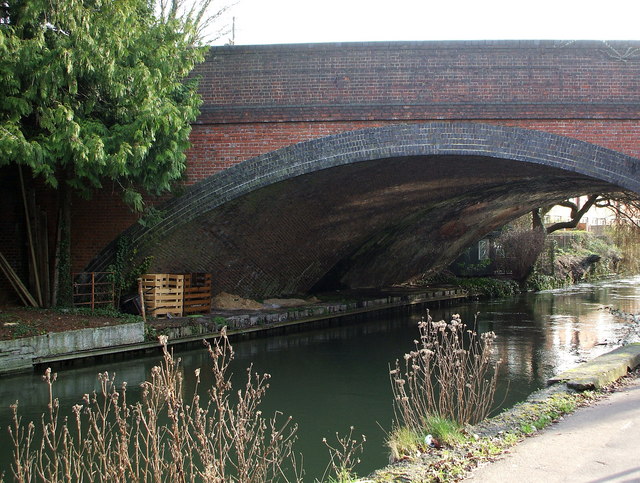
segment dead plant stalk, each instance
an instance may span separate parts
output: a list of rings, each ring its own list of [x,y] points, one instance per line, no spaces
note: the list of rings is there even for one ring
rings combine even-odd
[[[422,431],[426,416],[431,415],[438,415],[457,422],[462,425],[475,423],[485,418],[491,409],[496,387],[498,362],[493,365],[491,359],[493,343],[495,336],[492,331],[480,335],[463,324],[458,315],[454,315],[450,323],[433,321],[428,314],[419,324],[420,339],[414,341],[415,349],[404,355],[404,364],[397,360],[390,372],[394,400],[395,422],[418,432]]]
[[[213,380],[203,404],[199,395],[200,369],[195,370],[196,388],[190,400],[184,398],[182,362],[168,350],[166,337],[159,338],[163,349],[163,358],[160,364],[152,369],[150,380],[143,383],[140,401],[133,404],[127,402],[125,382],[117,389],[114,375],[99,373],[100,391],[84,395],[82,404],[73,406],[71,422],[59,415],[59,402],[53,391],[56,375],[47,370],[44,379],[50,389],[48,411],[42,420],[43,437],[40,445],[34,445],[35,426],[31,423],[24,427],[18,413],[17,402],[13,407],[13,424],[10,430],[13,443],[13,476],[17,482],[45,481],[50,482],[71,481],[126,482],[130,481],[179,482],[252,482],[301,480],[292,448],[297,428],[289,418],[281,422],[277,412],[270,420],[263,416],[259,406],[268,388],[269,375],[256,375],[249,366],[245,386],[234,394],[228,367],[233,358],[233,351],[224,331],[222,336],[206,346],[211,360]]]

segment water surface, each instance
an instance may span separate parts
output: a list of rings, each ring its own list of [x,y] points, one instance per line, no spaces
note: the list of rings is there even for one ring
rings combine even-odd
[[[358,472],[363,475],[388,462],[383,438],[393,422],[388,366],[412,347],[412,341],[418,336],[417,324],[425,309],[415,308],[351,317],[293,330],[283,335],[234,341],[234,378],[239,388],[246,367],[253,362],[254,371],[273,375],[263,412],[270,413],[277,410],[292,416],[299,426],[297,450],[303,453],[308,482],[321,475],[329,458],[321,438],[333,439],[336,431],[345,434],[352,425],[356,434],[365,434],[368,439]],[[548,378],[583,361],[610,350],[626,336],[625,324],[606,310],[607,305],[629,313],[640,313],[640,277],[576,286],[566,289],[524,295],[508,299],[467,303],[442,309],[430,309],[434,320],[449,319],[453,313],[459,313],[465,322],[471,323],[478,312],[478,330],[482,332],[491,330],[496,333],[496,357],[503,360],[497,399],[508,407],[544,385]],[[146,379],[160,357],[152,356],[132,360],[59,371],[56,393],[65,409],[81,401],[82,394],[97,388],[96,373],[100,371],[116,372],[118,380],[128,382],[130,398],[135,396],[138,384]],[[6,429],[10,420],[8,405],[18,399],[24,419],[37,419],[46,405],[47,391],[37,374],[27,374],[0,378],[0,424]],[[207,351],[195,349],[175,352],[182,358],[188,394],[195,368],[209,368]],[[9,452],[4,450],[0,459],[0,468],[8,470]],[[4,429],[0,434],[0,444],[9,445],[8,434]]]

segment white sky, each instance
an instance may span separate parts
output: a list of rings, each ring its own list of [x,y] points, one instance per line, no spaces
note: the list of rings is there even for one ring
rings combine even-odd
[[[239,0],[223,21],[231,25],[231,17],[235,17],[235,43],[239,45],[285,43],[371,41],[426,40],[549,39],[562,40],[625,40],[640,39],[640,0],[539,0],[528,2],[516,0],[297,0]],[[228,43],[231,33],[218,40],[216,44]]]

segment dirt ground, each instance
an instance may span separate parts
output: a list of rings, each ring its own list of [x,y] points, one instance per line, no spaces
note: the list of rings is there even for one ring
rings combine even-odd
[[[91,328],[122,324],[127,321],[121,317],[106,315],[95,315],[88,312],[71,309],[36,309],[14,306],[0,306],[0,340],[14,339],[45,334],[49,332],[58,332],[78,329]]]
[[[117,325],[130,321],[132,316],[125,314],[110,313],[103,310],[92,314],[88,309],[36,309],[6,304],[0,304],[0,340],[14,339],[45,334],[49,332],[59,332],[71,330]],[[232,310],[260,310],[277,307],[292,307],[312,304],[318,301],[314,298],[306,300],[300,299],[269,299],[261,303],[232,294],[222,293],[213,299],[213,306],[219,309]],[[156,319],[160,321],[165,319]]]

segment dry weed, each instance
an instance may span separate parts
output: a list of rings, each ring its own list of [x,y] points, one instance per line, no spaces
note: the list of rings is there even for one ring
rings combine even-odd
[[[268,387],[269,374],[257,375],[249,366],[244,388],[234,392],[228,371],[234,353],[223,330],[222,336],[207,346],[212,365],[213,382],[202,401],[199,394],[200,368],[195,371],[197,385],[190,399],[184,397],[182,369],[179,362],[167,348],[166,337],[160,339],[163,349],[162,363],[153,368],[150,379],[142,384],[142,398],[136,403],[128,404],[126,382],[117,388],[114,375],[99,373],[100,389],[97,393],[85,394],[82,403],[73,407],[71,421],[60,417],[58,400],[53,391],[56,375],[47,370],[43,379],[49,388],[48,410],[42,417],[42,440],[35,445],[35,426],[33,422],[24,426],[19,416],[17,402],[13,407],[13,422],[10,431],[13,444],[14,462],[11,469],[17,482],[45,481],[49,482],[72,481],[126,482],[130,481],[211,482],[229,482],[300,481],[301,470],[296,463],[293,447],[297,428],[288,418],[281,422],[278,414],[267,420],[259,407]]]

